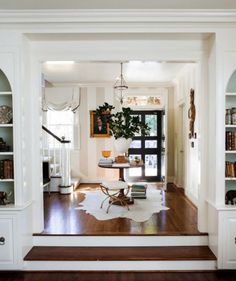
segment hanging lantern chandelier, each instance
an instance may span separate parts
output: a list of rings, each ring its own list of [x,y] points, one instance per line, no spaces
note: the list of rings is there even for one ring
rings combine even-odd
[[[121,71],[120,75],[117,79],[113,87],[114,89],[114,93],[115,97],[121,104],[122,105],[124,101],[125,97],[127,93],[128,87],[126,82],[123,76],[123,63],[121,63]]]

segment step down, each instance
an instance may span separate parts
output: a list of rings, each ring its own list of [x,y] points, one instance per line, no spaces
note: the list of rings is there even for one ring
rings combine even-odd
[[[216,260],[215,256],[207,246],[174,246],[170,247],[33,247],[23,260],[34,260],[59,261],[98,261],[96,260],[105,261],[114,261],[118,260],[122,261],[133,260]]]
[[[140,271],[157,270],[214,270],[216,265],[216,259],[214,255],[207,246],[190,246],[138,247],[40,247],[34,246],[24,258],[26,270],[136,270]]]

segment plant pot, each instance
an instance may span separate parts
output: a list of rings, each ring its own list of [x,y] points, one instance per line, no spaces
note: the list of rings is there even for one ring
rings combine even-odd
[[[114,144],[116,150],[119,154],[123,154],[127,152],[128,152],[128,150],[132,141],[132,139],[131,138],[127,139],[123,138],[117,138],[119,139],[115,139]]]

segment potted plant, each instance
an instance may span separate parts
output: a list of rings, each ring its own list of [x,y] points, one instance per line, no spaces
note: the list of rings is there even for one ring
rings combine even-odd
[[[150,129],[148,125],[141,122],[138,116],[132,115],[132,110],[128,107],[122,107],[121,111],[116,112],[112,114],[112,110],[116,108],[115,107],[106,103],[102,104],[104,105],[97,107],[96,113],[105,123],[105,118],[109,124],[109,134],[115,138],[115,147],[118,153],[123,153],[127,152],[132,140],[136,134],[140,133],[143,135],[149,134]]]

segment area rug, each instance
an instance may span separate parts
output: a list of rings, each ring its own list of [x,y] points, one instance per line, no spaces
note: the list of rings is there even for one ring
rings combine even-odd
[[[113,205],[110,207],[108,215],[106,212],[108,205],[108,200],[104,203],[103,208],[100,208],[101,203],[105,197],[101,190],[89,191],[83,191],[85,198],[79,205],[76,209],[83,210],[87,213],[94,216],[98,220],[108,220],[116,218],[126,218],[131,219],[137,222],[142,222],[147,221],[151,217],[153,213],[158,213],[162,210],[168,210],[168,208],[163,205],[162,195],[162,191],[150,188],[151,189],[147,188],[147,199],[134,199],[134,205],[129,205],[130,211],[125,207]]]

